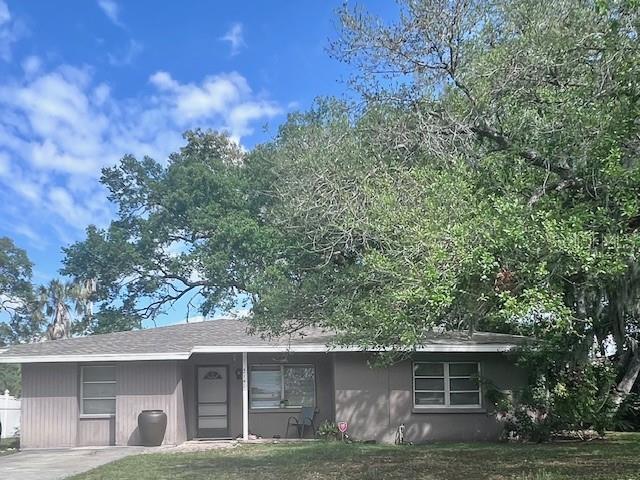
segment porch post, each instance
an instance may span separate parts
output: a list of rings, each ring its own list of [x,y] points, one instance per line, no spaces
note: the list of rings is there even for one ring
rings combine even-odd
[[[243,396],[242,403],[242,414],[243,436],[243,440],[246,441],[249,439],[249,407],[248,384],[248,356],[247,352],[242,352],[242,386],[243,390],[242,392]]]

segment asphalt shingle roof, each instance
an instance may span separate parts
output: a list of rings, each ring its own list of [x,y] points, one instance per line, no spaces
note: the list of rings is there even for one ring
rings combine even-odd
[[[27,357],[88,355],[179,354],[190,354],[195,347],[238,347],[238,351],[251,347],[262,347],[323,346],[329,343],[334,335],[319,329],[310,329],[296,335],[276,338],[263,338],[258,335],[249,335],[247,322],[239,319],[218,319],[207,321],[124,332],[120,332],[36,343],[15,345],[0,353],[0,358],[8,360],[12,357]],[[460,332],[450,332],[436,335],[425,340],[425,345],[489,345],[503,344],[518,345],[527,338],[509,335],[488,333],[475,333],[472,337]]]

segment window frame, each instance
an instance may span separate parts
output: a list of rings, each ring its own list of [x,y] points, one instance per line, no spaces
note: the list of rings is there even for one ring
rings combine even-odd
[[[110,413],[84,413],[84,401],[87,400],[112,400],[117,403],[117,390],[112,397],[89,398],[87,399],[84,398],[84,387],[85,383],[90,384],[112,384],[117,385],[117,365],[110,364],[106,365],[80,365],[80,398],[79,396],[80,403],[80,418],[110,418],[115,417],[116,412]],[[84,378],[85,374],[85,368],[114,368],[114,380],[100,381],[89,381],[85,382]]]
[[[315,364],[290,364],[286,363],[282,364],[251,364],[249,368],[249,379],[251,379],[254,367],[261,368],[268,368],[279,369],[280,373],[280,402],[278,406],[260,407],[252,406],[251,381],[249,381],[249,409],[257,411],[279,410],[283,409],[290,410],[299,410],[305,406],[301,405],[289,405],[282,407],[281,404],[284,399],[285,401],[285,387],[284,368],[311,368],[313,371],[313,404],[311,407],[316,408],[317,404],[316,368]]]
[[[445,409],[449,410],[464,409],[475,409],[479,410],[483,408],[483,401],[482,386],[480,381],[481,375],[481,362],[477,361],[425,361],[413,361],[411,365],[412,385],[412,396],[413,408],[416,410],[440,410]],[[450,401],[451,390],[450,385],[451,378],[458,379],[462,378],[467,379],[477,377],[470,376],[450,375],[449,370],[450,364],[471,364],[477,366],[477,372],[478,386],[477,390],[454,390],[453,393],[478,393],[478,404],[452,405]],[[428,390],[416,389],[416,380],[425,378],[442,378],[444,383],[444,404],[438,405],[420,405],[416,403],[416,393],[427,392],[442,392],[439,390]],[[421,364],[439,364],[443,365],[443,376],[431,375],[416,375],[416,366]]]

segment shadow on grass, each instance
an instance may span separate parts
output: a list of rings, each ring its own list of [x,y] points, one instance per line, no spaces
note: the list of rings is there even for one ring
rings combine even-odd
[[[230,450],[183,454],[155,454],[130,457],[75,478],[84,480],[105,479],[218,479],[225,480],[248,479],[291,479],[296,480],[319,479],[445,479],[449,480],[498,479],[542,480],[569,479],[640,479],[640,435],[600,443],[532,445],[497,444],[440,444],[396,447],[392,446],[330,443],[274,445],[246,445]]]

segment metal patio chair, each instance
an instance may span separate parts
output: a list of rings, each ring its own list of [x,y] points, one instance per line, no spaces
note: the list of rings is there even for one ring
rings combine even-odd
[[[298,415],[299,416],[290,416],[287,421],[286,437],[288,437],[290,428],[295,427],[297,431],[298,438],[304,438],[305,428],[310,426],[315,437],[316,430],[314,422],[315,417],[316,413],[314,407],[303,407]]]

